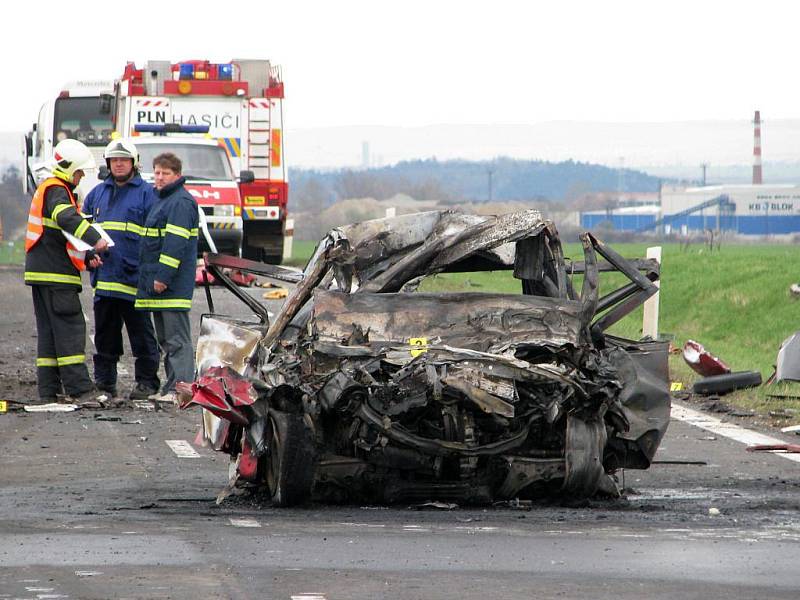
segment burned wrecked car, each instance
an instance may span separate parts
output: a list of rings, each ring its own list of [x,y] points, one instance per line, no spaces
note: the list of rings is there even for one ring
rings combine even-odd
[[[293,505],[311,498],[327,502],[409,502],[435,500],[484,503],[549,494],[585,497],[600,493],[619,494],[613,473],[622,468],[648,468],[669,423],[667,344],[655,341],[632,341],[608,335],[605,330],[654,294],[660,266],[653,260],[626,260],[589,233],[582,233],[583,261],[566,261],[555,225],[533,210],[493,217],[468,215],[450,211],[424,213],[364,222],[334,229],[321,241],[303,273],[220,255],[207,257],[208,270],[250,306],[256,318],[249,322],[212,314],[204,316],[197,350],[198,380],[180,387],[182,407],[203,407],[203,434],[209,445],[231,456],[230,481],[220,499],[240,481],[265,486],[275,505]],[[444,272],[498,271],[512,270],[522,293],[427,293],[416,290],[424,278]],[[271,319],[263,305],[229,281],[225,268],[237,268],[297,283],[279,312]],[[625,284],[600,296],[599,280],[607,272],[622,273]]]

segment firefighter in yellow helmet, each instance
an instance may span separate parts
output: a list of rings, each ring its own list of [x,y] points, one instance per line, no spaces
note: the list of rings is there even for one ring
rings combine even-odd
[[[54,401],[57,394],[65,393],[74,399],[82,399],[95,391],[86,366],[84,354],[86,327],[79,296],[82,287],[80,271],[85,269],[83,253],[77,251],[66,239],[65,231],[100,251],[107,249],[107,243],[80,213],[77,206],[74,190],[84,175],[84,170],[94,168],[94,160],[88,148],[77,140],[67,139],[58,143],[54,149],[50,176],[39,185],[34,195],[29,212],[25,244],[26,255],[24,280],[26,284],[31,286],[37,330],[37,378],[39,399],[46,402]]]

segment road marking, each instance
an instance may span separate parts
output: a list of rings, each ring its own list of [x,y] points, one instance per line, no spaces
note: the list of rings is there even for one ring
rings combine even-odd
[[[179,458],[195,458],[200,456],[188,442],[184,440],[165,440],[166,443]]]
[[[228,518],[232,526],[238,527],[257,528],[262,526],[256,519],[248,518]]]
[[[319,594],[311,593],[309,594],[302,594],[292,595],[290,600],[327,600],[325,594]]]
[[[765,435],[730,423],[726,423],[715,417],[689,408],[673,401],[671,412],[671,417],[747,445],[765,445],[786,444],[785,440]],[[786,459],[796,462],[800,462],[800,454],[794,454],[775,452],[770,452]]]

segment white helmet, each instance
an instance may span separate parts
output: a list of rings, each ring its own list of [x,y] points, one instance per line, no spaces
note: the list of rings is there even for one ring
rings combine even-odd
[[[79,170],[94,169],[96,165],[93,157],[89,149],[82,143],[73,139],[65,139],[57,144],[54,149],[53,158],[53,174],[63,179],[71,181],[75,172]]]
[[[139,168],[139,154],[135,145],[130,141],[122,139],[114,139],[106,147],[104,153],[104,157],[107,167],[110,167],[110,158],[127,158],[132,160],[134,169]]]

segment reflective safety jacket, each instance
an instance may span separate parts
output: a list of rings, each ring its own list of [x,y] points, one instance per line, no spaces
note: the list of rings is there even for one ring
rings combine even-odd
[[[156,192],[157,199],[145,220],[145,234],[141,243],[139,281],[135,305],[137,309],[157,311],[187,311],[191,309],[197,254],[198,219],[198,204],[183,186],[185,178],[180,178],[175,182]],[[156,280],[167,285],[167,289],[159,294],[154,291],[154,284]]]
[[[81,208],[85,216],[95,223],[100,224],[114,241],[114,246],[100,256],[104,264],[91,271],[91,283],[96,296],[105,296],[134,301],[136,297],[139,272],[139,258],[141,241],[145,233],[145,219],[156,199],[153,187],[137,174],[123,185],[117,185],[112,175],[90,191]]]
[[[84,269],[83,254],[76,251],[62,233],[67,232],[92,246],[100,239],[100,235],[79,213],[73,192],[74,186],[52,176],[40,184],[34,195],[29,212],[26,237],[25,283],[31,285],[72,285],[81,286],[80,270]]]

